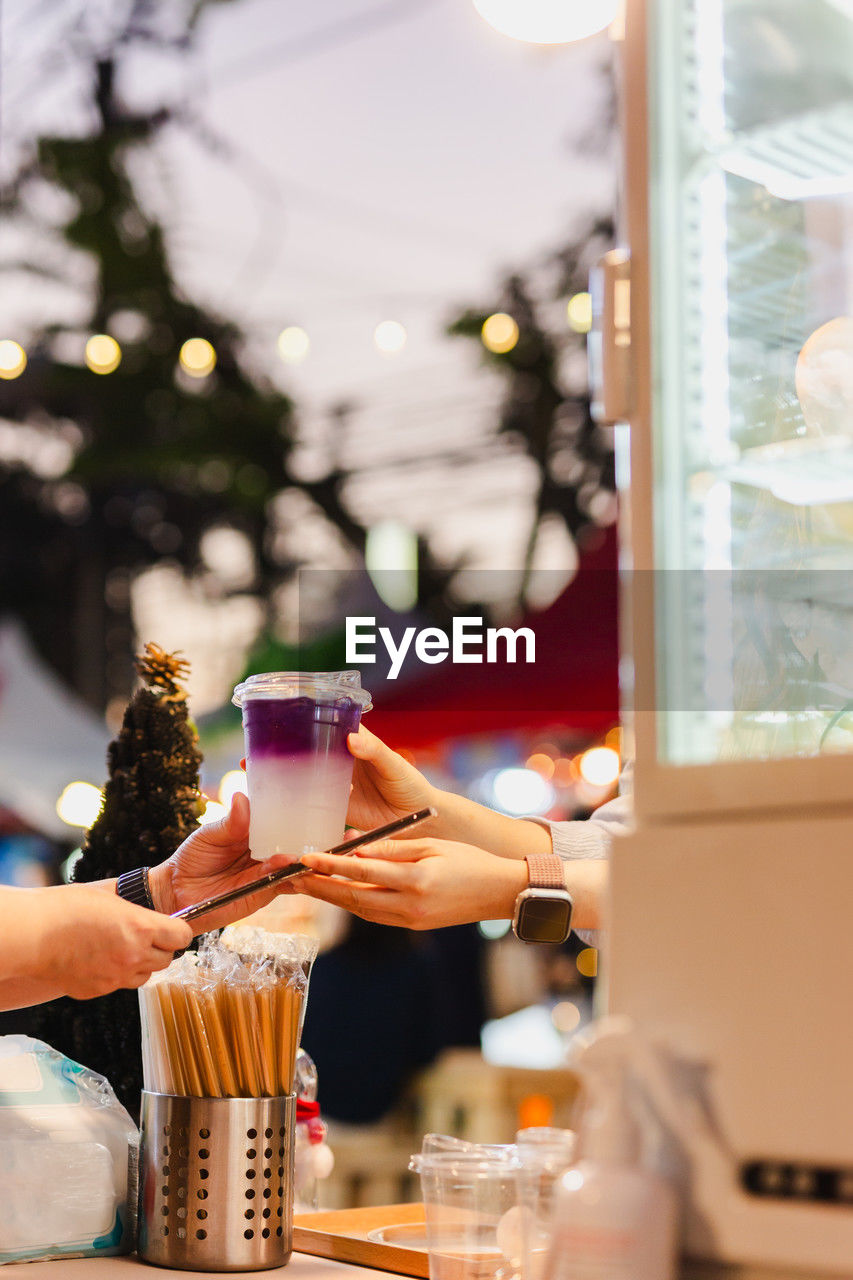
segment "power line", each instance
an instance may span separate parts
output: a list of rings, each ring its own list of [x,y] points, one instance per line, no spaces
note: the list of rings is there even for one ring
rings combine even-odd
[[[359,224],[373,235],[385,237],[389,229],[421,240],[429,239],[445,248],[451,246],[460,253],[469,254],[472,248],[480,252],[489,248],[482,235],[468,229],[461,231],[417,217],[399,214],[387,208],[379,208],[333,192],[318,190],[298,180],[279,175],[267,163],[193,112],[184,110],[174,112],[173,123],[181,125],[216,158],[229,163],[238,171],[259,199],[270,202],[287,213],[296,204],[347,225]],[[500,251],[495,245],[490,251],[496,254]]]
[[[375,235],[384,236],[389,229],[421,239],[428,238],[446,247],[450,245],[460,253],[470,254],[471,249],[482,251],[488,247],[483,236],[469,229],[461,232],[410,215],[400,215],[387,208],[378,208],[335,193],[320,191],[290,178],[282,179],[285,198],[335,220],[345,220],[349,226],[356,222]]]
[[[64,0],[26,0],[23,15],[18,14],[18,24],[23,25],[24,17],[29,24],[51,11],[64,7]],[[10,7],[4,4],[4,8]],[[11,12],[8,18],[12,18]]]
[[[386,235],[389,229],[421,240],[428,239],[463,254],[473,247],[483,250],[482,237],[467,229],[461,232],[386,209],[381,210],[333,193],[317,190],[289,178],[282,179],[261,159],[199,118],[197,114],[179,109],[172,114],[174,123],[187,127],[208,149],[235,167],[255,193],[260,226],[252,248],[238,278],[241,287],[245,288],[245,278],[259,262],[268,271],[269,248],[280,240],[280,225],[271,219],[268,201],[282,212],[289,212],[293,204],[302,205],[336,221],[358,224],[375,235]],[[438,0],[394,0],[348,19],[324,26],[302,38],[269,50],[269,56],[290,52],[294,57],[321,51],[333,39],[345,42],[422,11]],[[340,281],[339,271],[328,275]],[[53,47],[47,56],[57,56]]]
[[[393,454],[365,459],[358,464],[346,467],[347,475],[354,476],[379,470],[386,472],[398,472],[414,468],[419,469],[425,466],[450,466],[454,468],[464,465],[480,465],[517,457],[519,452],[506,448],[500,440],[493,443],[480,442],[468,447],[450,448],[428,453],[410,454],[403,457]]]
[[[233,60],[212,73],[209,87],[217,89],[238,82],[247,75],[253,75],[272,67],[291,65],[316,54],[335,49],[421,14],[438,0],[390,0],[382,4],[317,28],[298,38],[271,45]]]

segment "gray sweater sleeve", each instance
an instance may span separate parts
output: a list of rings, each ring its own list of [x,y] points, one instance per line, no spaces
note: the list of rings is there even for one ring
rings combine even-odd
[[[629,828],[632,822],[633,808],[631,793],[632,767],[629,763],[623,771],[621,782],[622,792],[612,800],[602,805],[587,820],[555,822],[540,818],[529,819],[551,831],[553,851],[565,860],[586,859],[602,859],[608,857],[614,835]],[[578,931],[578,937],[591,945],[597,945],[598,931]]]
[[[632,766],[629,762],[623,771],[621,782],[621,793],[613,799],[598,807],[587,820],[554,822],[541,818],[528,818],[551,831],[553,851],[563,858],[569,860],[584,858],[603,858],[608,856],[613,836],[631,825],[633,808],[631,794]]]

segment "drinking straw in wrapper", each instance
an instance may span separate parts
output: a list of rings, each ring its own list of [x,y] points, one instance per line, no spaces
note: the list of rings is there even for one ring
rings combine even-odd
[[[147,1092],[200,1097],[272,1097],[293,1093],[297,1052],[311,967],[317,951],[317,940],[305,936],[276,934],[261,929],[231,926],[221,934],[205,934],[196,953],[184,953],[139,989],[144,1083]]]

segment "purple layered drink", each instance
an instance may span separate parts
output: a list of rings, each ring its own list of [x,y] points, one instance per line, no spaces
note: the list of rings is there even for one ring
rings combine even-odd
[[[330,847],[342,840],[354,761],[347,748],[347,734],[357,731],[362,713],[372,705],[356,671],[320,673],[268,673],[252,676],[235,688],[233,702],[242,708],[249,796],[251,811],[249,840],[252,857],[261,860],[280,853],[297,860],[302,853]]]

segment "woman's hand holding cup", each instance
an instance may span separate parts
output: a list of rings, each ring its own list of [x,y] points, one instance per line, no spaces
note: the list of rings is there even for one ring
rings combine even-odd
[[[366,831],[426,807],[438,807],[438,800],[442,793],[432,786],[418,770],[363,725],[348,737],[348,748],[354,759],[352,786],[347,814],[347,825],[359,831]],[[432,831],[435,820],[431,819],[411,833],[422,838],[424,832]]]

